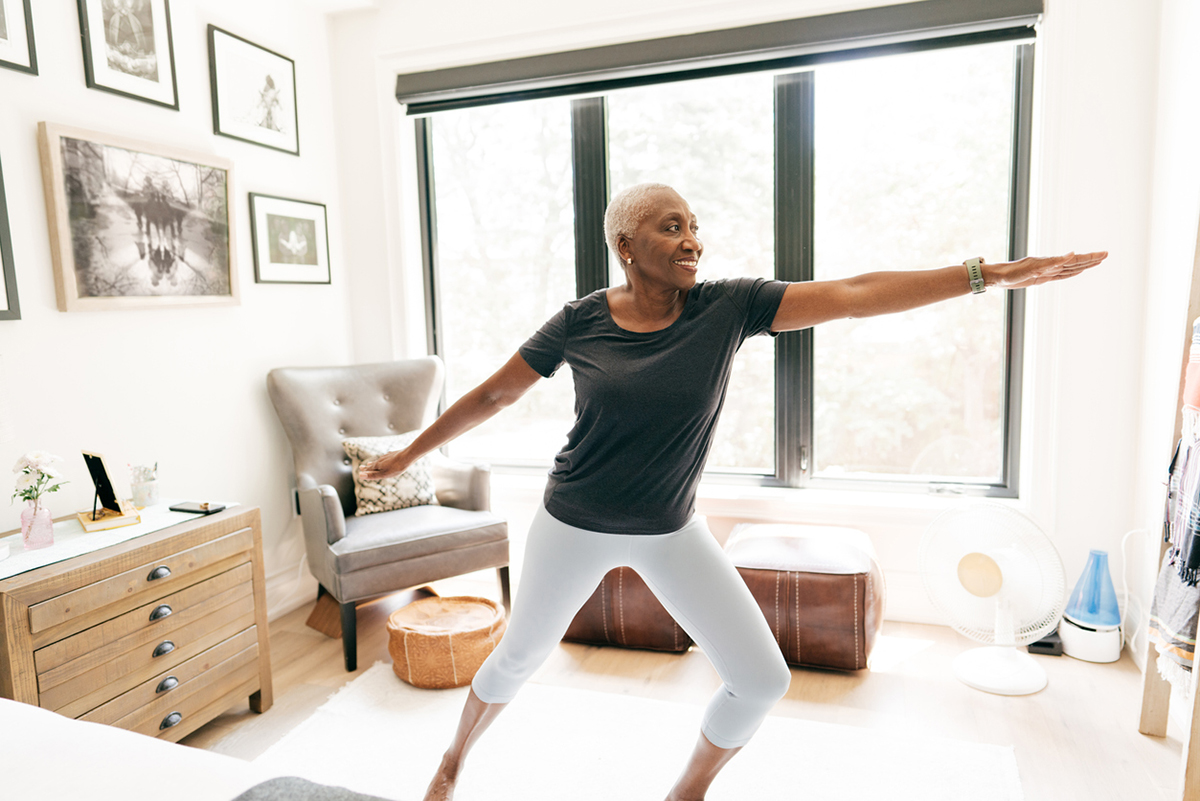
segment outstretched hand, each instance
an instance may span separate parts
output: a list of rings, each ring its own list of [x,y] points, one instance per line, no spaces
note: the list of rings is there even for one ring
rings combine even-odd
[[[1080,254],[1072,253],[1054,257],[1028,257],[1015,261],[983,265],[984,276],[988,285],[1003,289],[1015,289],[1039,285],[1051,281],[1061,280],[1075,276],[1090,268],[1100,264],[1108,255],[1107,251]]]
[[[399,475],[409,468],[415,460],[410,457],[407,450],[390,452],[374,460],[363,462],[359,465],[358,474],[360,479],[369,480],[379,480]]]

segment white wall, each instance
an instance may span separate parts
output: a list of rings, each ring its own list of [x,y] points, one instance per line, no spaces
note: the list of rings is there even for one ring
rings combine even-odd
[[[344,252],[334,133],[330,120],[332,86],[325,15],[286,0],[176,0],[171,5],[180,112],[86,88],[75,2],[33,3],[39,76],[0,69],[0,147],[23,320],[0,323],[0,357],[16,438],[0,444],[0,476],[25,450],[42,449],[64,456],[69,485],[49,499],[56,517],[92,506],[92,490],[80,450],[99,450],[127,490],[127,464],[158,462],[163,496],[233,501],[262,507],[269,605],[274,613],[308,598],[315,585],[309,576],[294,593],[303,546],[290,506],[291,453],[265,392],[265,373],[274,366],[347,363],[351,356],[347,274],[352,270]],[[36,137],[36,125],[42,119],[232,159],[236,182],[231,191],[242,301],[233,307],[62,313],[57,310]],[[206,37],[209,22],[296,60],[301,157],[213,135]],[[332,274],[331,286],[256,284],[250,247],[249,191],[328,203]],[[0,531],[18,527],[19,506],[0,502]]]
[[[1118,590],[1121,579],[1120,541],[1127,531],[1148,525],[1134,491],[1157,456],[1152,444],[1143,456],[1139,437],[1154,438],[1154,415],[1141,388],[1146,325],[1170,327],[1150,302],[1178,291],[1158,260],[1150,261],[1150,201],[1156,186],[1154,155],[1159,74],[1160,2],[1141,0],[1048,0],[1037,56],[1037,138],[1035,143],[1033,252],[1106,249],[1113,255],[1100,271],[1074,282],[1031,291],[1027,360],[1021,500],[1016,504],[1048,532],[1062,553],[1069,584],[1079,576],[1090,548],[1108,549]],[[502,3],[469,0],[451,5],[381,0],[370,7],[331,18],[339,156],[353,159],[364,173],[383,166],[384,182],[358,183],[354,199],[345,197],[347,240],[370,239],[376,276],[351,288],[353,306],[365,318],[391,321],[390,356],[424,353],[419,253],[417,249],[410,121],[401,117],[394,100],[394,74],[879,5],[871,2],[692,2],[669,0],[649,7],[634,0],[589,4],[552,3],[548,0]],[[756,491],[704,486],[701,507],[720,533],[739,519],[794,519],[858,526],[872,534],[890,584],[889,616],[897,619],[936,620],[920,587],[915,555],[922,530],[947,502],[937,498]],[[536,503],[538,482],[503,478],[507,498]],[[389,221],[387,242],[349,211],[352,205],[365,214],[383,208]],[[368,345],[356,332],[355,354],[377,358],[384,350],[378,339]],[[1170,194],[1187,193],[1196,183],[1192,174],[1174,177]],[[1188,57],[1185,30],[1172,28],[1178,62]],[[1149,595],[1141,568],[1130,577],[1135,599]],[[1182,21],[1184,2],[1169,2],[1171,21]],[[1190,207],[1176,212],[1194,229],[1196,214]],[[1180,128],[1173,140],[1181,150],[1191,128]],[[401,174],[399,186],[388,185],[389,168]],[[1190,84],[1173,89],[1182,98]]]

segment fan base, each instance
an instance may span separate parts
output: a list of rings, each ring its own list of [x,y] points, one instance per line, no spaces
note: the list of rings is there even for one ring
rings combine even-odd
[[[1028,654],[1012,646],[988,646],[972,649],[962,653],[953,661],[953,671],[956,678],[965,684],[975,689],[999,695],[1025,695],[1038,692],[1047,685],[1047,677],[1043,668]]]

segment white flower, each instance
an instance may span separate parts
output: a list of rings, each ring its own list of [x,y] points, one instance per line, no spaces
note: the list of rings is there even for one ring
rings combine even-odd
[[[29,466],[44,472],[47,467],[54,463],[63,461],[59,457],[44,451],[32,451],[27,453],[22,458],[28,461]]]
[[[42,474],[50,478],[59,478],[63,475],[58,469],[50,466],[43,466],[40,471]]]
[[[37,483],[38,477],[37,473],[31,471],[20,474],[16,482],[16,491],[21,492],[30,489]]]

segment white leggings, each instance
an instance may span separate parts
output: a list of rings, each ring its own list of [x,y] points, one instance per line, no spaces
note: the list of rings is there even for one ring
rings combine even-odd
[[[530,528],[518,591],[506,633],[474,678],[471,688],[484,703],[508,703],[557,644],[575,615],[608,571],[619,566],[633,567],[674,618],[707,655],[723,681],[709,703],[702,722],[702,732],[711,743],[722,748],[740,747],[748,742],[768,712],[789,688],[790,672],[759,606],[701,518],[694,518],[677,532],[660,535],[629,535],[594,532],[567,525],[540,508]]]

